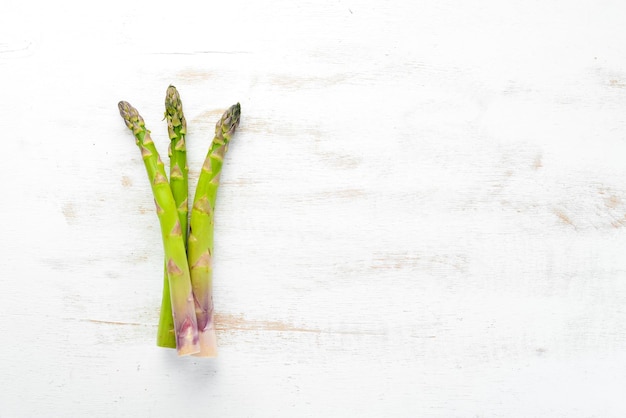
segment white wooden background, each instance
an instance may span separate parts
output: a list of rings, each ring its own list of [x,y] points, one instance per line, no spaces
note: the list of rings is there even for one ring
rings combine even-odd
[[[626,122],[626,4],[618,1],[261,1],[93,2],[4,0],[0,11],[0,132],[1,136],[0,275],[0,417],[69,416],[115,417],[626,417]],[[157,219],[138,150],[117,112],[117,101],[126,99],[141,111],[162,153],[168,140],[162,118],[164,93],[170,82],[179,88],[188,120],[191,178],[194,183],[218,117],[229,104],[242,102],[242,123],[226,157],[216,216],[215,297],[220,356],[214,360],[176,357],[173,351],[154,346],[162,280],[162,252]]]

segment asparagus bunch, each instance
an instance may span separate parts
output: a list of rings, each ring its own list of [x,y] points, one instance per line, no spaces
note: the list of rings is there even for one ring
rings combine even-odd
[[[217,353],[217,348],[213,315],[212,280],[212,266],[214,211],[222,164],[229,142],[239,124],[241,109],[239,103],[230,107],[216,124],[215,135],[207,153],[197,184],[190,220],[188,210],[188,172],[185,137],[187,128],[180,97],[174,85],[168,87],[165,102],[165,113],[170,141],[168,153],[170,158],[170,179],[169,183],[161,160],[143,120],[135,108],[123,101],[118,104],[121,115],[127,126],[133,133],[140,149],[151,185],[161,229],[165,259],[165,268],[163,284],[163,296],[157,336],[157,346],[176,348],[179,355],[193,354],[204,357],[214,357]]]
[[[198,333],[190,277],[181,224],[178,215],[177,207],[165,172],[164,165],[150,136],[150,131],[146,129],[144,121],[136,109],[127,102],[121,101],[118,105],[120,113],[127,126],[133,133],[142,156],[155,201],[157,215],[160,223],[166,266],[176,340],[176,348],[179,355],[193,354],[199,351]]]
[[[239,124],[240,116],[240,103],[229,108],[223,115],[216,125],[214,138],[205,159],[198,181],[191,212],[190,225],[190,233],[188,243],[188,258],[196,310],[200,342],[200,352],[196,355],[204,357],[214,357],[217,353],[216,339],[213,315],[212,282],[212,267],[214,216],[215,204],[223,160],[230,140]]]

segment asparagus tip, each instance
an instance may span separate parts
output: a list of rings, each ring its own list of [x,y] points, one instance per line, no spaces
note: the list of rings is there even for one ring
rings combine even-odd
[[[139,130],[145,126],[144,120],[135,108],[131,104],[126,101],[119,101],[118,106],[119,112],[125,123],[127,127],[135,132]]]
[[[125,101],[119,101],[118,106],[119,112],[123,119],[126,120],[130,118],[130,110],[132,106],[127,102]]]
[[[164,118],[166,118],[168,123],[168,128],[170,139],[175,139],[176,137],[174,132],[174,128],[179,127],[183,133],[186,132],[186,122],[183,111],[182,101],[179,93],[175,86],[169,85],[166,92],[165,103],[165,111]]]
[[[216,127],[216,135],[223,138],[226,142],[228,142],[238,126],[240,121],[241,113],[241,107],[239,101],[237,104],[233,105],[229,108],[224,113],[221,119],[217,122]]]

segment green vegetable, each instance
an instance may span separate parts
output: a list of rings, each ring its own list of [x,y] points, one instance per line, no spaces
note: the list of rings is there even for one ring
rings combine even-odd
[[[185,137],[186,133],[186,122],[179,93],[175,87],[170,85],[166,91],[165,106],[165,118],[167,122],[170,144],[168,150],[170,161],[170,185],[178,213],[185,249],[187,245],[188,227],[188,172]],[[176,346],[176,342],[172,312],[167,269],[165,269],[164,276],[161,309],[157,337],[157,346],[172,348]]]
[[[190,233],[188,241],[188,258],[196,310],[200,343],[200,352],[196,355],[204,357],[213,357],[217,355],[217,349],[213,313],[212,284],[212,270],[214,211],[221,170],[224,157],[233,134],[239,124],[241,108],[239,103],[228,108],[216,125],[215,136],[211,144],[200,173],[192,207],[190,221]]]
[[[121,101],[118,105],[119,111],[127,126],[133,133],[142,156],[156,205],[156,211],[159,219],[167,271],[173,316],[177,351],[179,355],[187,355],[197,353],[200,349],[198,336],[197,321],[194,308],[190,276],[183,237],[183,232],[176,204],[161,160],[143,120],[136,109],[127,102]]]

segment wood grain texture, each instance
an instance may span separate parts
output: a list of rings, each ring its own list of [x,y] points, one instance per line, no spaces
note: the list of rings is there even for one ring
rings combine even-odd
[[[1,375],[0,417],[61,416],[109,416],[349,417],[624,417],[626,410],[626,213],[626,69],[624,5],[612,1],[538,2],[282,1],[182,2],[165,6],[149,2],[41,3],[9,2],[0,15],[0,74],[3,80],[0,124],[3,140],[0,284]],[[158,224],[139,152],[117,113],[117,101],[126,99],[141,111],[160,151],[166,153],[167,135],[162,115],[165,91],[170,82],[180,90],[189,126],[188,143],[191,184],[195,183],[218,117],[229,104],[242,103],[242,122],[226,156],[217,206],[215,234],[215,299],[220,356],[212,361],[180,357],[155,345],[162,276],[162,253]]]

